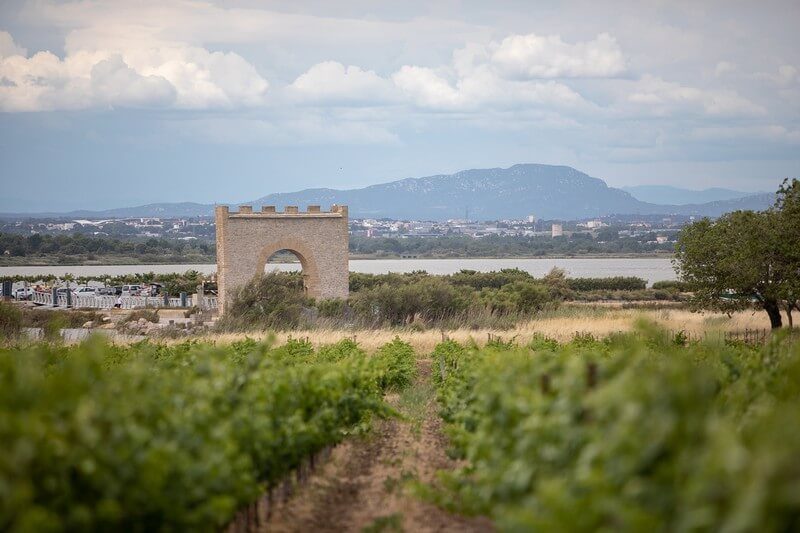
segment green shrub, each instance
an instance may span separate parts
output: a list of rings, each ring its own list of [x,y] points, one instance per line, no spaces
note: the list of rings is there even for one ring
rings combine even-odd
[[[68,327],[68,323],[63,313],[54,313],[47,322],[46,322],[42,328],[42,333],[44,340],[54,342],[62,340],[61,333],[62,330]]]
[[[516,281],[497,289],[483,289],[480,294],[481,301],[491,310],[502,314],[517,313],[521,315],[529,315],[541,311],[549,304],[555,304],[548,291],[547,287],[540,283],[521,281]]]
[[[689,284],[685,282],[676,280],[668,280],[664,281],[653,282],[652,288],[658,290],[664,290],[678,292],[688,292],[691,290]]]
[[[642,290],[595,290],[573,293],[572,298],[577,301],[621,301],[625,302],[658,300],[661,301],[681,301],[680,293],[661,289],[644,289]]]
[[[388,283],[362,290],[351,297],[351,304],[358,317],[364,322],[375,325],[389,324],[394,325],[409,324],[416,318],[433,321],[453,316],[467,309],[469,302],[469,289],[453,286],[442,278],[425,276],[412,284],[393,285]]]
[[[313,355],[304,341],[296,341],[281,350],[247,339],[228,347],[217,347],[192,341],[170,346],[139,343],[129,346],[112,346],[95,339],[79,346],[39,345],[22,350],[0,349],[0,503],[0,530],[8,531],[221,531],[240,507],[252,503],[267,488],[280,483],[311,454],[361,428],[371,416],[389,416],[392,412],[383,401],[381,383],[394,384],[401,379],[399,370],[375,364],[350,341],[339,344],[337,357]],[[404,352],[398,340],[384,354]]]
[[[308,338],[295,339],[290,337],[283,346],[277,348],[271,351],[271,355],[272,359],[295,363],[307,361],[311,361],[314,354],[314,349],[312,344]]]
[[[379,384],[383,390],[401,389],[410,385],[416,375],[417,369],[415,353],[411,345],[397,337],[392,341],[382,346],[372,358],[374,362],[380,370],[381,377]]]
[[[350,291],[354,293],[384,285],[394,286],[395,287],[417,283],[421,280],[432,277],[426,271],[414,271],[405,273],[370,274],[350,272]],[[441,278],[444,276],[436,276]]]
[[[545,310],[555,308],[564,300],[576,299],[590,301],[609,299],[626,301],[679,298],[675,293],[645,289],[645,282],[639,278],[624,277],[610,278],[568,278],[562,269],[554,269],[540,280],[519,269],[505,269],[497,272],[478,272],[466,269],[451,275],[431,275],[423,271],[406,273],[372,274],[350,273],[350,301],[331,299],[314,303],[302,295],[302,277],[297,273],[272,273],[256,279],[238,291],[228,311],[219,323],[220,328],[229,330],[278,328],[287,329],[314,325],[317,318],[329,319],[323,323],[357,324],[362,327],[403,326],[418,330],[434,327],[481,327],[508,328]]]
[[[101,323],[104,315],[96,311],[72,309],[68,310],[29,308],[23,309],[23,327],[43,328],[57,317],[62,327],[71,328],[78,328],[87,322],[92,322],[97,324]]]
[[[503,350],[507,350],[511,349],[516,346],[516,336],[511,338],[507,340],[500,336],[496,335],[489,334],[489,337],[485,346],[485,348],[490,349]]]
[[[538,333],[535,333],[532,338],[528,345],[528,348],[536,352],[539,351],[554,351],[558,349],[559,345],[558,341]]]
[[[672,293],[667,290],[657,289],[652,291],[653,299],[658,300],[668,300],[672,299]]]
[[[320,316],[330,318],[343,318],[347,307],[347,301],[340,299],[326,299],[319,301],[316,305]]]
[[[449,281],[456,285],[464,285],[469,286],[476,290],[480,290],[486,288],[499,289],[509,284],[517,282],[531,282],[536,280],[528,273],[518,269],[501,269],[500,271],[488,272],[479,272],[472,270],[463,270],[449,276]]]
[[[349,357],[358,356],[363,356],[364,352],[358,346],[354,339],[343,339],[335,344],[324,345],[319,347],[316,352],[317,360],[331,362],[337,362]]]
[[[800,481],[796,450],[800,449],[800,343],[775,335],[771,343],[759,350],[740,345],[687,343],[683,336],[673,336],[647,326],[633,335],[619,335],[602,342],[585,336],[554,350],[480,350],[442,342],[433,353],[443,368],[436,392],[451,441],[469,466],[443,477],[447,491],[433,496],[459,511],[488,514],[500,531],[645,531],[793,531],[800,515],[800,501],[793,496]]]
[[[441,326],[469,327],[473,323],[480,326],[499,325],[509,316],[511,325],[519,318],[529,317],[549,306],[555,306],[557,302],[546,285],[516,271],[506,271],[485,274],[463,271],[453,276],[430,276],[417,273],[407,277],[391,276],[384,283],[367,287],[368,283],[363,283],[364,288],[352,295],[350,302],[356,317],[362,324],[373,326],[390,325],[410,325],[414,327]]]
[[[16,305],[0,301],[0,337],[6,339],[11,339],[17,337],[21,331],[23,323],[22,313]]]
[[[559,301],[574,298],[575,294],[574,290],[570,288],[564,269],[553,267],[542,279],[543,283],[546,285],[551,296],[554,300]]]
[[[259,329],[288,329],[295,328],[307,322],[305,310],[312,306],[313,301],[304,294],[302,277],[298,273],[270,272],[256,277],[235,292],[225,313],[218,322],[218,327],[224,330]]]
[[[618,276],[607,278],[568,278],[567,282],[570,288],[576,291],[613,290],[630,291],[642,290],[646,288],[647,282],[643,278]]]

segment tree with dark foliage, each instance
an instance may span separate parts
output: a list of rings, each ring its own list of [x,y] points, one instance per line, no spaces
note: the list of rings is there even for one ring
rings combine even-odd
[[[768,314],[772,328],[780,328],[782,324],[781,307],[788,312],[791,326],[791,309],[797,309],[800,277],[800,182],[795,179],[785,181],[778,191],[778,198],[774,207],[764,212],[740,211],[726,214],[713,221],[705,218],[686,227],[681,231],[677,245],[675,263],[678,274],[694,293],[693,301],[696,307],[729,311],[746,308],[755,303]]]

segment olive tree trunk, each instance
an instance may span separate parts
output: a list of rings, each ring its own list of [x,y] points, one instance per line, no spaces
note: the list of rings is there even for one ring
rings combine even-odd
[[[792,313],[794,309],[800,310],[797,303],[793,301],[789,301],[786,306],[787,318],[789,328],[793,328],[793,320]]]
[[[775,300],[771,299],[765,299],[763,302],[763,306],[769,317],[772,329],[782,328],[782,320],[779,303]]]

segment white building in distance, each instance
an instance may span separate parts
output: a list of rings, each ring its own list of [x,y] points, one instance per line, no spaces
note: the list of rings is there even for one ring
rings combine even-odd
[[[563,236],[563,228],[562,224],[552,224],[551,231],[551,235],[553,238]]]

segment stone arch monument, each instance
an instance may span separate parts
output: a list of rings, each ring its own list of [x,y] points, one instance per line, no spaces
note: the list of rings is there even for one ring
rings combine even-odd
[[[264,272],[267,261],[275,253],[281,250],[289,250],[299,258],[303,271],[304,285],[309,296],[318,299],[348,297],[349,281],[348,256],[349,251],[348,216],[348,207],[334,205],[329,212],[322,212],[319,206],[308,206],[307,212],[299,212],[297,206],[287,206],[283,212],[277,212],[274,206],[263,206],[260,212],[254,212],[251,206],[240,206],[239,212],[230,212],[228,206],[217,206],[215,210],[216,227],[217,273],[220,314],[223,314],[235,289],[244,285],[257,274]]]

